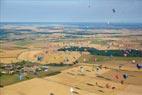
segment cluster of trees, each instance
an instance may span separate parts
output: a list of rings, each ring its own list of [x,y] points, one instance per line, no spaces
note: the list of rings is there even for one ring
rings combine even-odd
[[[67,51],[65,50],[72,51],[80,51],[81,52],[86,51],[90,52],[90,54],[94,55],[109,56],[124,56],[124,54],[127,54],[128,57],[142,57],[142,51],[140,50],[133,50],[135,49],[127,50],[98,50],[94,48],[84,47],[70,47],[68,48],[62,48],[57,50],[62,51]]]

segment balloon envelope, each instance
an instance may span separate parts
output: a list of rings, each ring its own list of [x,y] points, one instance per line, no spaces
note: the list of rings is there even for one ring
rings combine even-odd
[[[114,14],[116,12],[117,11],[113,8],[112,10]]]

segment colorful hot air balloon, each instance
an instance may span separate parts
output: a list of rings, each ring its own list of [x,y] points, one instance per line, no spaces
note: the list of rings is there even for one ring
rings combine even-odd
[[[140,70],[142,68],[142,64],[137,64],[136,67]]]
[[[94,61],[95,63],[97,59],[95,58],[97,57],[94,57]]]

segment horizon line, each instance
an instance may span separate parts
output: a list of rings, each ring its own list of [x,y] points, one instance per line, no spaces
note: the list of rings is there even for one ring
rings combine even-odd
[[[106,23],[107,25],[107,22],[77,22],[67,21],[61,22],[63,21],[56,21],[58,22],[53,21],[49,22],[41,21],[23,21],[25,22],[21,21],[16,21],[18,22],[14,21],[1,21],[0,23],[104,23],[105,24]],[[126,24],[124,23],[129,24],[134,24],[132,23],[137,24],[142,24],[142,22],[109,22],[111,23],[109,24],[113,23],[112,24],[117,23],[121,24],[120,23],[124,24],[122,23]]]

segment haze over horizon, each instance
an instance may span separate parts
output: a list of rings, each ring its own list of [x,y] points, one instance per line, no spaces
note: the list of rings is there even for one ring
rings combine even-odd
[[[89,0],[1,0],[1,5],[0,12],[1,10],[0,16],[1,22],[99,22],[104,23],[108,22],[113,23],[142,23],[142,0],[90,0],[90,3]],[[112,11],[113,7],[116,11],[114,14]]]

